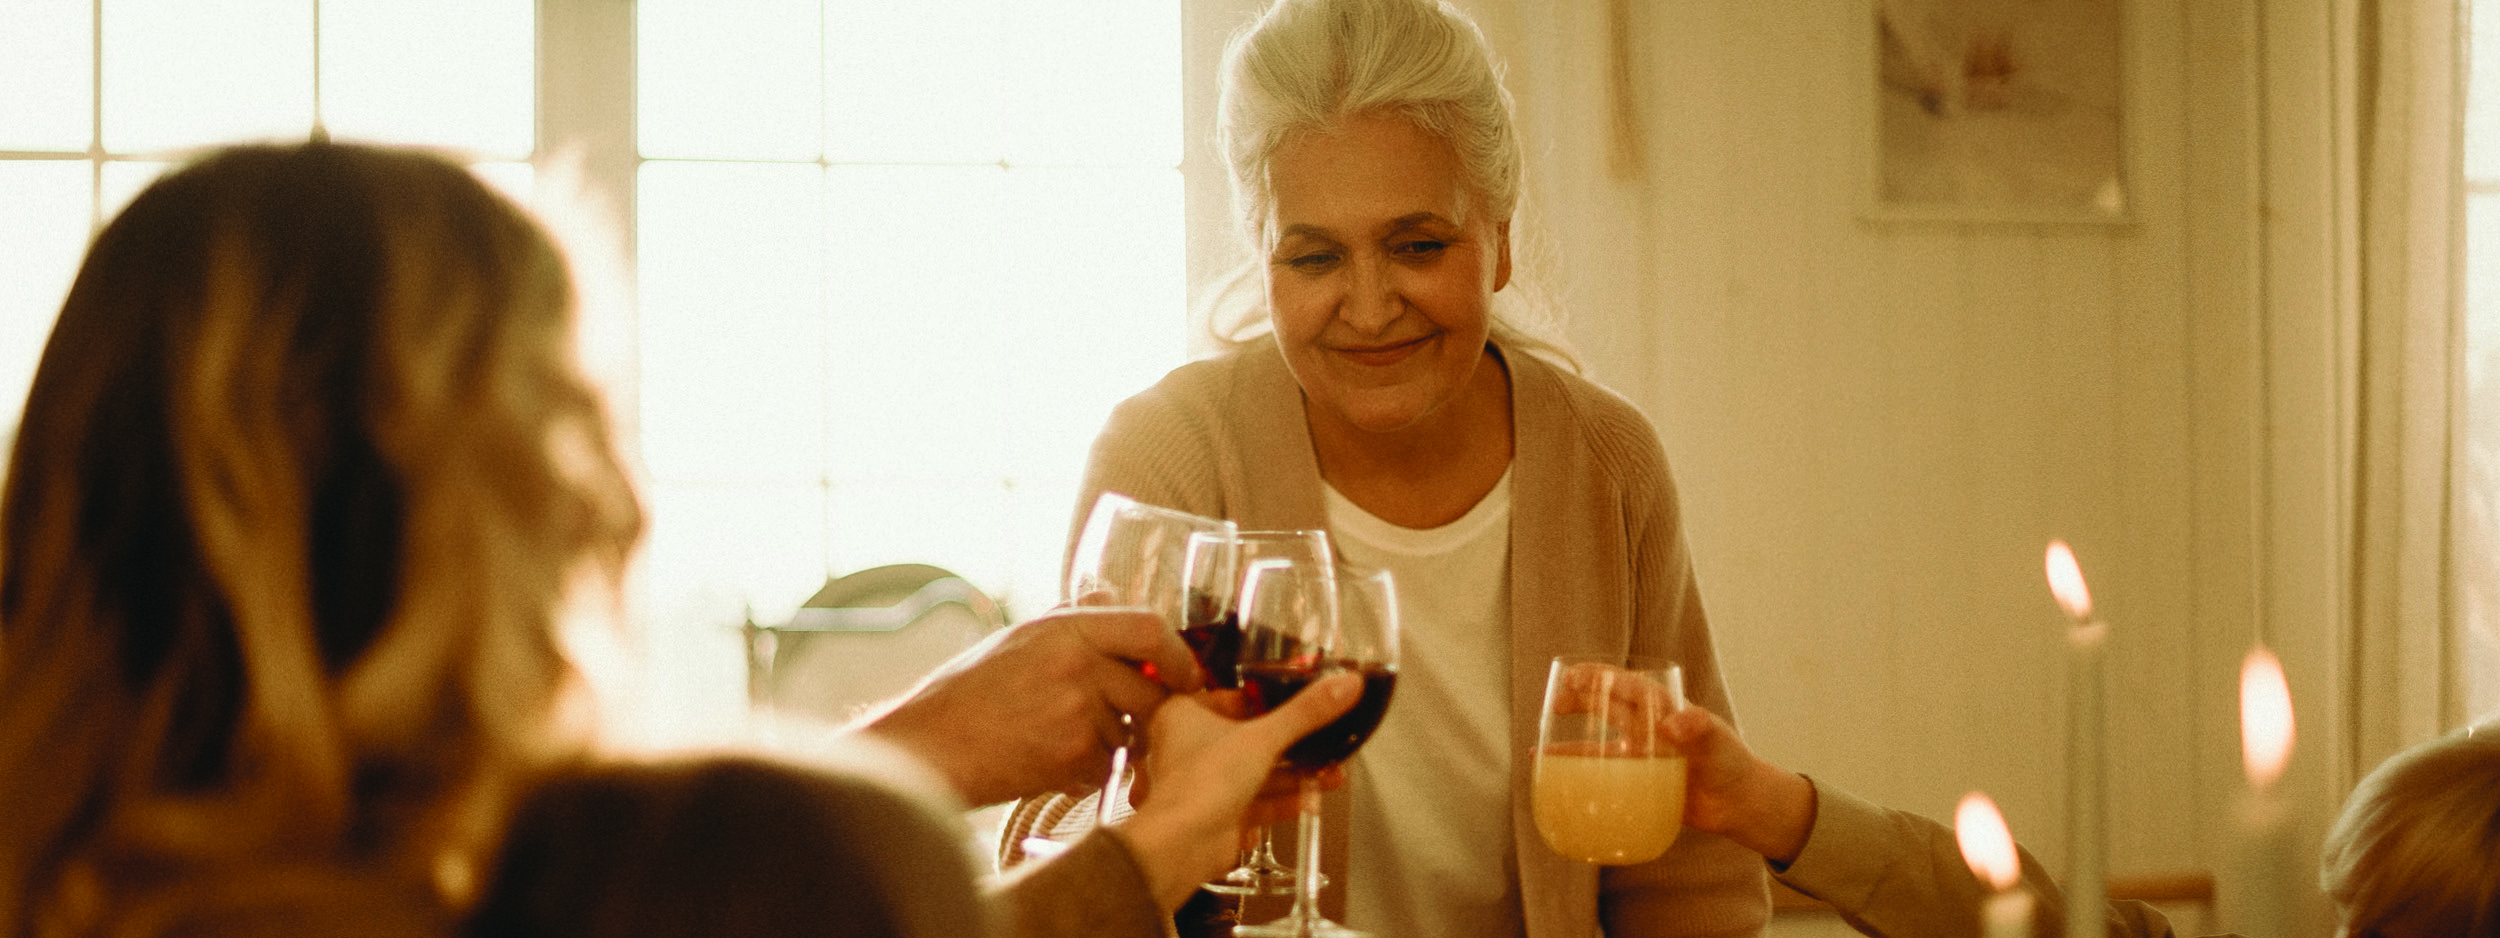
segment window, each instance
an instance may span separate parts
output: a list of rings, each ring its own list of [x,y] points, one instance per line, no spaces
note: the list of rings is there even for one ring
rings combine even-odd
[[[242,139],[303,139],[318,122],[340,139],[419,143],[475,154],[480,174],[518,194],[532,188],[535,163],[576,157],[584,138],[632,154],[623,167],[587,166],[588,181],[627,198],[637,316],[619,361],[593,362],[620,379],[621,418],[646,470],[652,525],[636,587],[656,683],[651,718],[699,726],[744,703],[736,624],[785,618],[830,575],[895,561],[948,566],[1026,616],[1055,603],[1058,560],[1086,448],[1109,407],[1184,359],[1179,4],[1170,0],[756,0],[734,8],[685,0],[645,0],[630,7],[576,0],[233,0],[0,0],[0,291],[0,404],[13,426],[42,344],[91,232],[186,149]]]
[[[340,136],[449,145],[500,163],[486,172],[502,183],[526,187],[532,147],[532,15],[528,5],[475,0],[420,5],[359,0],[324,0],[319,5],[320,75],[314,76],[315,5],[296,0],[249,0],[213,5],[161,0],[0,0],[0,140],[0,256],[10,260],[0,267],[0,404],[13,427],[43,342],[91,232],[185,149],[228,140],[305,137],[319,114]]]
[[[2463,448],[2466,468],[2458,489],[2459,570],[2465,623],[2454,651],[2460,667],[2464,712],[2478,721],[2500,717],[2500,0],[2475,0],[2469,7],[2471,30],[2465,123],[2466,225],[2465,432]]]
[[[924,0],[783,0],[749,3],[735,20],[696,0],[641,0],[636,31],[639,420],[654,520],[645,562],[653,620],[721,636],[746,616],[780,622],[831,575],[891,562],[925,562],[955,570],[1026,616],[1057,602],[1057,568],[1087,447],[1111,406],[1184,358],[1178,4],[1168,0]]]

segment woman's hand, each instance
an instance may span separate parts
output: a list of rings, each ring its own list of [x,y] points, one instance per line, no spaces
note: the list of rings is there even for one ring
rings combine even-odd
[[[1687,707],[1664,720],[1666,734],[1686,756],[1688,766],[1685,823],[1697,830],[1720,834],[1784,867],[1796,859],[1808,839],[1816,812],[1813,786],[1806,779],[1753,755],[1730,725],[1701,707]]]
[[[1165,913],[1176,909],[1200,883],[1234,864],[1246,823],[1253,817],[1276,817],[1291,814],[1293,775],[1274,771],[1285,748],[1346,712],[1360,696],[1363,682],[1356,675],[1336,675],[1314,684],[1265,716],[1241,722],[1217,711],[1230,706],[1222,695],[1175,696],[1156,709],[1147,729],[1146,768],[1154,782],[1132,817],[1119,824]]]
[[[1133,609],[1064,607],[1002,631],[939,668],[914,691],[862,723],[863,730],[909,749],[947,779],[966,803],[978,806],[1054,790],[1078,794],[1099,787],[1108,773],[1112,750],[1128,742],[1122,715],[1145,724],[1171,694],[1197,690],[1201,678],[1188,648],[1159,616]],[[1142,665],[1156,665],[1156,679],[1142,675]]]

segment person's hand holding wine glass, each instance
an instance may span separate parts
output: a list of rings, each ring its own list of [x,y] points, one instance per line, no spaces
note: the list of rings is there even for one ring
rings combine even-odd
[[[1141,503],[1122,494],[1106,492],[1097,499],[1071,556],[1064,597],[1070,603],[1132,607],[1158,616],[1172,632],[1181,633],[1186,625],[1188,544],[1195,533],[1230,538],[1236,529],[1232,523]],[[1098,823],[1106,827],[1126,811],[1129,769],[1124,738],[1114,751],[1111,768],[1096,806]],[[1158,677],[1151,662],[1145,663],[1147,677]]]

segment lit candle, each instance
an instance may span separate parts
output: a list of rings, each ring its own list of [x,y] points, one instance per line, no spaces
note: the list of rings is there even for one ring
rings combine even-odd
[[[2287,764],[2295,734],[2292,705],[2282,665],[2261,643],[2245,657],[2240,682],[2241,730],[2244,766],[2249,788],[2242,805],[2244,906],[2236,912],[2234,931],[2253,936],[2290,934],[2302,865],[2296,857],[2286,809],[2274,789]]]
[[[1991,886],[1993,893],[1983,901],[1980,911],[1983,938],[2030,938],[2034,901],[2030,892],[2020,886],[2021,870],[2015,844],[2003,817],[1991,799],[1983,793],[1974,791],[1964,796],[1957,807],[1955,829],[1962,856],[1977,878]]]
[[[2066,935],[2091,936],[2103,934],[2105,830],[2103,816],[2104,734],[2102,658],[2107,626],[2093,618],[2090,594],[2071,548],[2062,540],[2052,541],[2046,550],[2046,572],[2051,592],[2073,622],[2067,634],[2070,648],[2068,817],[2071,866],[2066,892]]]

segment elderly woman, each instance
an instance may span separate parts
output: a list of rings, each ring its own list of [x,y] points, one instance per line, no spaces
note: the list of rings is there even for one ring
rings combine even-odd
[[[1237,723],[1152,686],[1093,649],[1187,666],[1187,651],[1146,615],[1071,610],[1015,626],[978,656],[956,662],[865,730],[859,760],[944,790],[903,791],[763,759],[605,765],[567,718],[578,680],[555,630],[569,598],[612,599],[643,520],[597,395],[572,358],[573,288],[562,254],[534,222],[455,163],[417,152],[320,143],[219,150],[158,180],[98,236],[70,292],[36,374],[0,501],[0,926],[8,936],[596,934],[677,935],[688,909],[728,909],[697,924],[716,934],[838,924],[869,934],[979,934],[999,920],[1016,934],[1154,934],[1195,883],[1228,863],[1243,816],[1279,751],[1352,704],[1351,678],[1256,721]],[[1006,887],[1000,914],[978,890],[949,805],[1032,794],[1093,763],[1108,693],[1130,698],[1174,793]],[[1123,681],[1059,679],[1076,710],[984,675],[1067,677],[1104,672]],[[773,863],[841,856],[845,888],[824,890]],[[950,717],[996,710],[1021,716],[977,726]]]
[[[1117,408],[1093,446],[1078,512],[1104,490],[1261,529],[1328,529],[1342,555],[1398,577],[1408,625],[1396,700],[1378,733],[1353,761],[1346,796],[1332,799],[1328,868],[1345,886],[1345,923],[1383,935],[1624,936],[1752,934],[1769,918],[1762,863],[1724,838],[1689,831],[1659,860],[1606,869],[1565,859],[1542,843],[1530,818],[1530,759],[1548,661],[1566,652],[1659,656],[1680,661],[1699,705],[1730,713],[1662,448],[1652,427],[1630,403],[1577,375],[1564,348],[1512,295],[1514,226],[1524,169],[1508,96],[1475,25],[1435,0],[1281,0],[1235,40],[1224,66],[1219,126],[1243,231],[1251,241],[1264,303],[1237,328],[1218,328],[1230,351],[1180,368]]]

